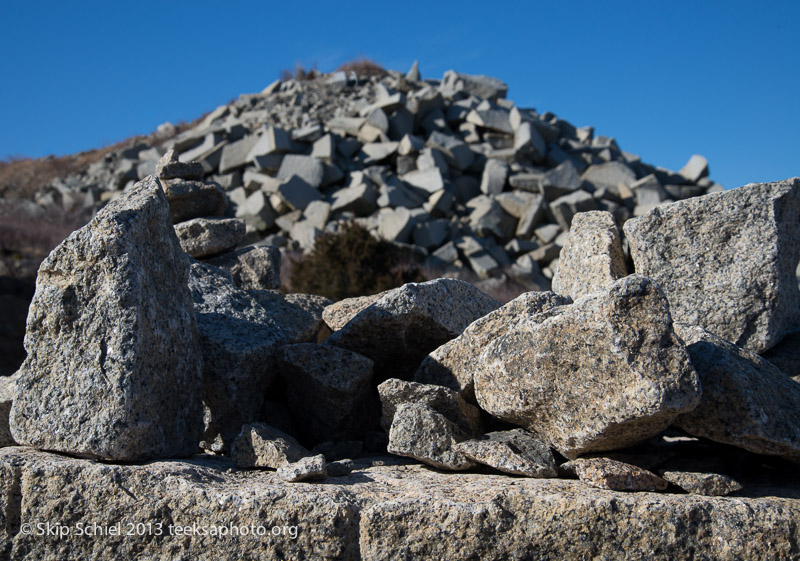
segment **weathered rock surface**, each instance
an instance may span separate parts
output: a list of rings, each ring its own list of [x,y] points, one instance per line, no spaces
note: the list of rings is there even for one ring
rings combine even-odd
[[[766,560],[795,558],[800,537],[796,522],[800,515],[800,486],[746,486],[747,496],[724,498],[648,493],[623,493],[592,488],[573,480],[516,478],[510,486],[508,476],[467,473],[441,473],[419,465],[399,465],[393,461],[357,460],[352,474],[319,484],[287,485],[272,471],[230,471],[230,459],[203,455],[187,461],[155,462],[143,465],[108,465],[20,448],[6,448],[0,451],[0,553],[9,560],[87,558],[99,560],[127,558],[204,557],[213,545],[215,559],[240,561],[244,550],[250,559],[303,558],[348,560],[414,558],[549,559],[641,559],[671,561],[675,559]],[[21,533],[21,525],[43,521],[73,528],[79,523],[110,527],[120,523],[123,535],[85,536],[40,536]],[[266,535],[204,536],[191,533],[192,527],[263,526]],[[162,524],[163,537],[125,535],[128,523]],[[190,528],[186,535],[175,535],[175,525]]]
[[[414,380],[421,383],[443,386],[457,391],[468,402],[475,403],[473,376],[476,358],[489,343],[499,336],[511,330],[515,323],[557,306],[571,304],[571,299],[548,292],[527,292],[501,307],[476,320],[465,329],[462,334],[434,350],[422,362],[414,375]]]
[[[333,333],[326,343],[351,350],[374,360],[376,379],[383,380],[393,377],[409,379],[427,353],[460,334],[473,321],[499,307],[498,302],[468,283],[453,279],[438,279],[423,283],[409,283],[386,294],[374,303],[357,314],[341,329]]]
[[[244,425],[231,446],[231,457],[234,464],[237,468],[268,468],[277,469],[298,461],[309,455],[308,451],[291,436],[275,428],[263,423],[258,422]]]
[[[701,473],[685,471],[665,471],[660,475],[664,480],[677,486],[689,493],[707,496],[725,496],[743,489],[743,486],[739,482],[727,475],[712,473]]]
[[[201,162],[180,162],[176,150],[170,148],[161,158],[157,163],[155,169],[155,175],[163,180],[179,178],[193,180],[201,180],[205,173]]]
[[[558,267],[552,282],[554,292],[568,296],[574,300],[596,291],[606,288],[615,281],[627,275],[626,265],[618,230],[613,215],[605,211],[592,211],[577,214],[573,219],[565,244],[559,255]]]
[[[297,482],[315,480],[321,480],[327,478],[326,463],[324,455],[319,455],[306,457],[301,459],[296,462],[278,468],[277,473],[281,480],[288,482]]]
[[[332,302],[328,299],[321,296],[297,293],[285,294],[276,291],[264,290],[252,290],[248,292],[277,324],[283,333],[283,338],[287,344],[316,342],[324,325],[322,318],[322,311]]]
[[[227,208],[227,199],[220,185],[213,183],[204,183],[200,181],[195,181],[179,179],[169,179],[162,182],[165,195],[168,202],[173,223],[177,223],[194,218],[209,216],[222,216]]]
[[[249,246],[237,250],[225,253],[207,260],[209,264],[226,269],[232,276],[237,287],[244,290],[273,289],[280,288],[281,283],[280,279],[281,257],[279,249],[273,246]]]
[[[800,331],[787,336],[778,344],[762,354],[761,356],[796,381],[800,383]]]
[[[278,369],[287,386],[287,402],[290,409],[297,412],[296,424],[310,436],[319,441],[352,439],[361,436],[370,426],[370,419],[377,419],[377,410],[371,410],[374,389],[371,384],[373,373],[373,364],[371,360],[351,351],[331,346],[308,343],[283,346],[278,355]]]
[[[246,230],[244,221],[237,219],[223,219],[195,218],[175,225],[176,234],[183,250],[193,257],[200,258],[216,254],[231,248],[235,246],[245,238]]]
[[[190,296],[186,287],[189,266],[171,226],[168,206],[159,181],[152,175],[102,210],[89,224],[75,232],[50,253],[39,269],[36,292],[28,316],[25,346],[28,355],[18,374],[10,423],[15,442],[82,456],[125,461],[194,454],[202,427],[200,394],[202,363]]]
[[[9,421],[12,405],[16,391],[16,382],[17,374],[0,377],[0,447],[7,446],[13,446],[15,443],[10,430]]]
[[[627,463],[607,458],[580,458],[561,465],[560,469],[568,474],[574,472],[582,482],[597,488],[621,491],[664,491],[668,485],[667,481],[647,470]]]
[[[327,306],[323,312],[323,318],[325,322],[332,331],[337,331],[343,327],[357,314],[377,301],[389,291],[385,291],[377,294],[365,296],[346,298]]]
[[[690,434],[715,441],[740,447],[755,453],[782,456],[800,461],[800,419],[797,414],[800,403],[800,385],[771,364],[754,353],[738,347],[698,327],[675,323],[677,333],[684,341],[703,388],[701,400],[697,408],[676,418],[675,425]]]
[[[800,177],[779,182],[755,184],[655,208],[642,217],[627,222],[624,227],[637,273],[649,276],[660,285],[668,297],[674,319],[691,325],[698,325],[727,340],[755,352],[763,352],[778,343],[787,334],[800,329],[800,294],[796,274],[800,251]]]
[[[625,447],[658,434],[672,423],[678,415],[692,410],[699,403],[700,389],[697,377],[681,340],[675,335],[666,299],[655,283],[645,277],[633,275],[615,282],[606,292],[589,295],[568,306],[557,307],[516,324],[510,332],[490,342],[475,363],[475,395],[481,408],[500,419],[524,427],[541,436],[568,459],[585,453]]]
[[[516,429],[489,433],[479,438],[466,441],[455,444],[453,449],[470,459],[489,466],[506,473],[531,477],[543,477],[548,478],[557,477],[557,466],[550,447],[539,438],[523,429]]]

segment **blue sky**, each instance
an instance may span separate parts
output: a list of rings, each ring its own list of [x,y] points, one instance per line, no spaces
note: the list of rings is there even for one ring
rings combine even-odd
[[[206,2],[201,0],[161,2],[47,2],[4,0],[0,12],[0,40],[5,70],[0,86],[0,156],[65,154],[97,147],[154,130],[161,122],[191,120],[242,93],[259,91],[296,63],[330,72],[343,62],[365,55],[389,68],[405,71],[418,58],[423,77],[440,77],[447,69],[496,76],[509,83],[509,98],[523,106],[554,112],[578,126],[593,125],[597,133],[615,137],[622,149],[641,155],[645,161],[678,170],[694,152],[708,157],[712,178],[729,188],[753,181],[770,181],[800,174],[800,41],[796,38],[800,1],[726,2],[679,1],[465,2],[332,2]]]

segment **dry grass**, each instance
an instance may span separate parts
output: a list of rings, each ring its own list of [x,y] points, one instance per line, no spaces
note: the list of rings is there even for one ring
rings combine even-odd
[[[389,73],[378,63],[369,59],[363,57],[343,64],[337,69],[338,71],[355,72],[357,76],[363,76],[368,77],[375,76],[381,79]]]
[[[317,68],[316,62],[311,69],[306,70],[300,63],[296,63],[294,72],[286,69],[281,71],[280,78],[283,81],[295,80],[299,81],[312,80],[320,76],[321,74]]]

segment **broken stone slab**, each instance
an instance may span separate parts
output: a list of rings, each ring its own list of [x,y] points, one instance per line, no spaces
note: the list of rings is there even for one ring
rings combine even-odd
[[[328,462],[326,467],[328,477],[343,477],[349,475],[356,467],[355,463],[349,459],[335,460],[337,461]]]
[[[652,277],[666,293],[674,320],[693,325],[698,325],[733,343],[756,352],[763,352],[776,344],[787,334],[800,329],[800,295],[796,275],[800,252],[800,178],[796,178],[772,183],[754,183],[722,193],[716,193],[654,208],[644,216],[626,222],[623,228],[630,245],[630,252],[637,272]]]
[[[333,194],[333,200],[331,211],[335,213],[340,212],[352,212],[357,216],[368,216],[377,210],[379,194],[374,187],[365,183],[359,183],[337,191]]]
[[[295,210],[304,210],[312,201],[317,201],[322,199],[320,192],[298,175],[294,175],[284,180],[278,187],[277,193],[288,206]]]
[[[388,451],[393,454],[413,458],[439,469],[458,471],[469,469],[475,466],[474,462],[453,448],[455,444],[468,439],[472,436],[444,416],[425,405],[414,403],[402,403],[395,412],[389,433]]]
[[[612,459],[600,457],[596,458],[578,458],[560,466],[560,470],[565,473],[574,474],[585,484],[601,489],[620,491],[645,491],[658,492],[666,490],[668,483],[656,474],[639,467]]]
[[[470,111],[466,118],[467,123],[471,123],[483,128],[511,135],[514,134],[514,130],[509,120],[509,114],[507,110],[499,109],[492,109],[478,110],[474,109]]]
[[[562,229],[566,230],[570,229],[573,217],[580,212],[584,212],[598,210],[597,201],[587,192],[583,190],[578,190],[566,195],[562,196],[552,201],[549,206],[558,224]]]
[[[272,246],[260,246],[250,246],[227,252],[206,260],[208,264],[224,269],[230,273],[236,286],[243,290],[274,289],[280,288],[281,283],[280,279],[281,255],[279,248]]]
[[[294,176],[298,176],[315,190],[322,186],[325,172],[322,161],[314,157],[294,154],[288,154],[283,157],[277,176],[277,179],[282,182],[287,180]]]
[[[488,237],[492,236],[501,242],[504,243],[513,237],[517,223],[515,219],[510,215],[493,199],[485,195],[482,195],[470,201],[468,206],[472,209],[469,215],[469,224],[471,229],[480,237]]]
[[[223,216],[227,208],[227,200],[224,192],[218,184],[195,181],[189,181],[181,179],[172,179],[161,182],[168,203],[172,222],[176,223],[195,218],[207,216]]]
[[[0,377],[0,447],[13,446],[16,444],[11,434],[9,423],[11,410],[16,391],[16,381],[18,374]]]
[[[573,220],[564,247],[559,254],[559,265],[552,282],[554,292],[566,295],[575,300],[588,294],[605,288],[617,280],[627,275],[627,271],[618,229],[612,214],[605,211],[592,211],[576,214]]]
[[[742,490],[743,485],[731,477],[726,475],[714,473],[703,473],[684,471],[665,471],[660,475],[664,480],[681,488],[688,493],[706,496],[726,496]]]
[[[534,235],[534,230],[539,224],[545,220],[546,216],[546,203],[543,195],[534,195],[528,199],[522,210],[521,215],[517,224],[516,237],[525,239],[529,239]]]
[[[306,457],[294,463],[281,467],[277,471],[278,477],[284,481],[292,483],[306,481],[321,480],[327,477],[326,463],[324,455],[319,455]]]
[[[499,79],[482,75],[470,75],[456,72],[452,70],[448,70],[444,75],[442,79],[441,86],[442,91],[449,95],[456,92],[462,92],[482,98],[490,100],[495,100],[499,98],[505,98],[509,87]]]
[[[388,432],[392,424],[397,409],[404,403],[421,404],[435,411],[460,427],[465,432],[474,436],[481,433],[483,427],[479,409],[468,403],[454,390],[441,386],[407,381],[396,379],[389,379],[378,385],[378,391],[382,406],[381,426]]]
[[[231,457],[235,466],[241,469],[264,468],[277,469],[298,461],[309,455],[308,451],[291,436],[279,430],[264,423],[257,422],[244,425],[231,446]]]
[[[402,176],[402,180],[413,187],[429,193],[434,193],[444,188],[445,183],[441,171],[437,167],[425,170],[416,170]]]
[[[196,450],[202,428],[201,388],[202,364],[189,292],[186,287],[189,266],[171,224],[169,207],[159,180],[152,175],[103,208],[88,224],[67,237],[41,264],[28,317],[25,346],[28,355],[18,373],[10,420],[11,434],[18,443],[80,456],[122,461],[192,455]]]
[[[283,334],[283,338],[286,344],[317,342],[323,329],[322,310],[331,304],[330,300],[322,296],[298,293],[282,294],[278,291],[268,290],[251,290],[247,293],[256,300],[276,322]]]
[[[273,227],[277,219],[277,214],[270,201],[269,197],[262,190],[258,190],[249,195],[242,203],[238,205],[235,213],[236,217],[245,219],[248,230],[254,229],[258,231],[265,231]]]
[[[473,374],[477,357],[491,341],[512,329],[513,324],[523,319],[546,311],[554,307],[571,303],[571,299],[549,292],[527,292],[499,308],[472,322],[460,335],[431,352],[422,362],[414,375],[414,381],[426,384],[434,384],[455,390],[468,402],[475,403]]]
[[[246,232],[245,222],[239,219],[231,218],[197,218],[174,225],[175,231],[183,251],[196,258],[205,257],[222,252],[235,246],[244,239]]]
[[[453,449],[472,460],[489,466],[503,472],[527,477],[548,478],[557,477],[558,473],[556,463],[551,450],[548,445],[531,433],[521,428],[505,431],[491,432],[479,438],[461,442],[454,445]]]
[[[386,291],[372,295],[358,297],[346,298],[328,306],[323,311],[322,316],[327,326],[333,331],[337,331],[346,325],[354,316],[374,303],[391,291]]]
[[[720,338],[699,327],[676,323],[675,330],[684,341],[703,388],[699,406],[675,419],[675,425],[691,435],[742,448],[758,454],[775,455],[800,461],[800,421],[795,413],[800,405],[800,385],[761,357]]]
[[[546,143],[537,130],[530,122],[522,122],[514,133],[514,148],[517,153],[529,159],[535,163],[541,163],[545,158],[547,151]]]
[[[249,135],[237,141],[232,142],[223,147],[219,163],[219,173],[224,174],[244,166],[248,163],[252,161],[251,155],[251,151],[260,140],[260,137],[256,135]]]
[[[330,346],[308,343],[283,346],[278,355],[278,367],[280,374],[287,386],[287,399],[290,410],[297,412],[294,419],[300,429],[317,441],[346,440],[360,437],[370,426],[369,417],[376,417],[377,411],[371,411],[373,361],[348,350]]]
[[[450,232],[450,221],[446,219],[438,219],[434,220],[427,220],[416,224],[412,234],[412,238],[415,245],[430,250],[440,247],[446,240]]]
[[[655,174],[650,174],[631,184],[630,188],[633,192],[636,198],[637,205],[646,206],[655,206],[665,201],[668,197]]]
[[[695,153],[678,173],[681,176],[691,183],[696,183],[701,179],[708,176],[709,172],[707,159],[702,156]]]
[[[384,240],[405,243],[410,241],[415,222],[411,211],[404,207],[398,207],[393,209],[382,209],[377,216],[377,232],[379,237]]]
[[[372,142],[364,144],[361,148],[363,155],[363,164],[367,166],[382,162],[393,156],[397,151],[400,143],[393,141],[388,142]]]
[[[459,334],[473,321],[499,307],[498,302],[468,283],[453,279],[437,279],[423,283],[409,283],[384,295],[377,301],[357,314],[341,329],[333,333],[326,343],[348,349],[374,360],[376,379],[380,381],[391,377],[408,379],[428,353]]]
[[[515,478],[511,486],[507,475],[474,473],[447,473],[385,457],[356,460],[353,474],[322,484],[287,485],[272,471],[235,472],[230,458],[202,455],[192,459],[138,464],[105,464],[17,447],[0,450],[0,502],[5,512],[20,514],[0,526],[0,548],[10,558],[51,558],[56,547],[65,556],[103,561],[135,556],[158,558],[168,551],[185,558],[200,558],[208,555],[208,541],[175,534],[175,526],[262,527],[275,538],[256,535],[214,536],[214,558],[226,561],[240,561],[244,550],[253,561],[304,558],[339,560],[418,558],[453,558],[512,559],[520,553],[542,559],[619,558],[622,550],[626,558],[659,561],[700,558],[724,561],[791,559],[797,546],[796,521],[800,516],[800,492],[796,485],[761,485],[748,495],[736,499],[672,494],[624,493],[592,488],[576,480]],[[106,528],[141,523],[163,524],[164,535],[158,540],[111,534],[97,540],[71,535],[60,539],[26,534],[15,529],[44,520],[70,529],[87,520]],[[637,527],[637,531],[620,535],[620,527]]]
[[[273,154],[279,154],[291,151],[291,140],[288,132],[281,128],[270,126],[264,126],[256,132],[261,134],[255,138],[258,140],[253,144],[246,157],[246,161],[253,162],[261,157]]]
[[[504,191],[509,172],[509,168],[507,164],[499,160],[490,159],[485,166],[480,187],[481,192],[488,195],[498,195]]]
[[[206,407],[203,447],[215,451],[227,451],[243,425],[258,420],[264,398],[264,390],[274,379],[276,372],[273,365],[274,353],[279,346],[286,342],[287,336],[279,321],[246,292],[236,288],[231,276],[224,270],[195,261],[190,267],[189,286],[194,302],[194,309],[203,361],[203,401]]]
[[[591,294],[568,306],[560,306],[518,322],[506,333],[490,342],[478,357],[474,373],[475,395],[481,408],[497,418],[528,429],[542,437],[564,456],[571,459],[590,452],[612,450],[636,444],[663,431],[681,414],[691,411],[700,401],[700,385],[685,347],[673,330],[667,300],[656,284],[646,277],[631,275],[616,282],[607,291]]]
[[[621,161],[612,161],[606,163],[591,165],[583,172],[582,179],[593,185],[596,190],[604,187],[608,188],[615,189],[621,184],[628,186],[632,185],[636,180],[636,174],[631,168]]]
[[[178,178],[192,180],[202,180],[204,173],[203,165],[198,162],[193,162],[185,163],[179,161],[177,152],[173,149],[166,152],[157,163],[153,173],[162,180]]]
[[[443,153],[448,164],[459,170],[466,170],[474,161],[475,155],[468,145],[456,136],[449,135],[440,131],[435,131],[430,134],[425,142],[425,145],[435,148]]]

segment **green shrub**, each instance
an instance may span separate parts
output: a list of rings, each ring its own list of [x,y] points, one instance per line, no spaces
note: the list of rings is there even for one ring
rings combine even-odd
[[[292,264],[290,283],[292,291],[321,295],[336,300],[344,298],[373,294],[411,282],[419,282],[424,280],[411,252],[384,241],[377,240],[364,228],[353,222],[349,222],[337,234],[327,233],[317,238],[314,251]]]

